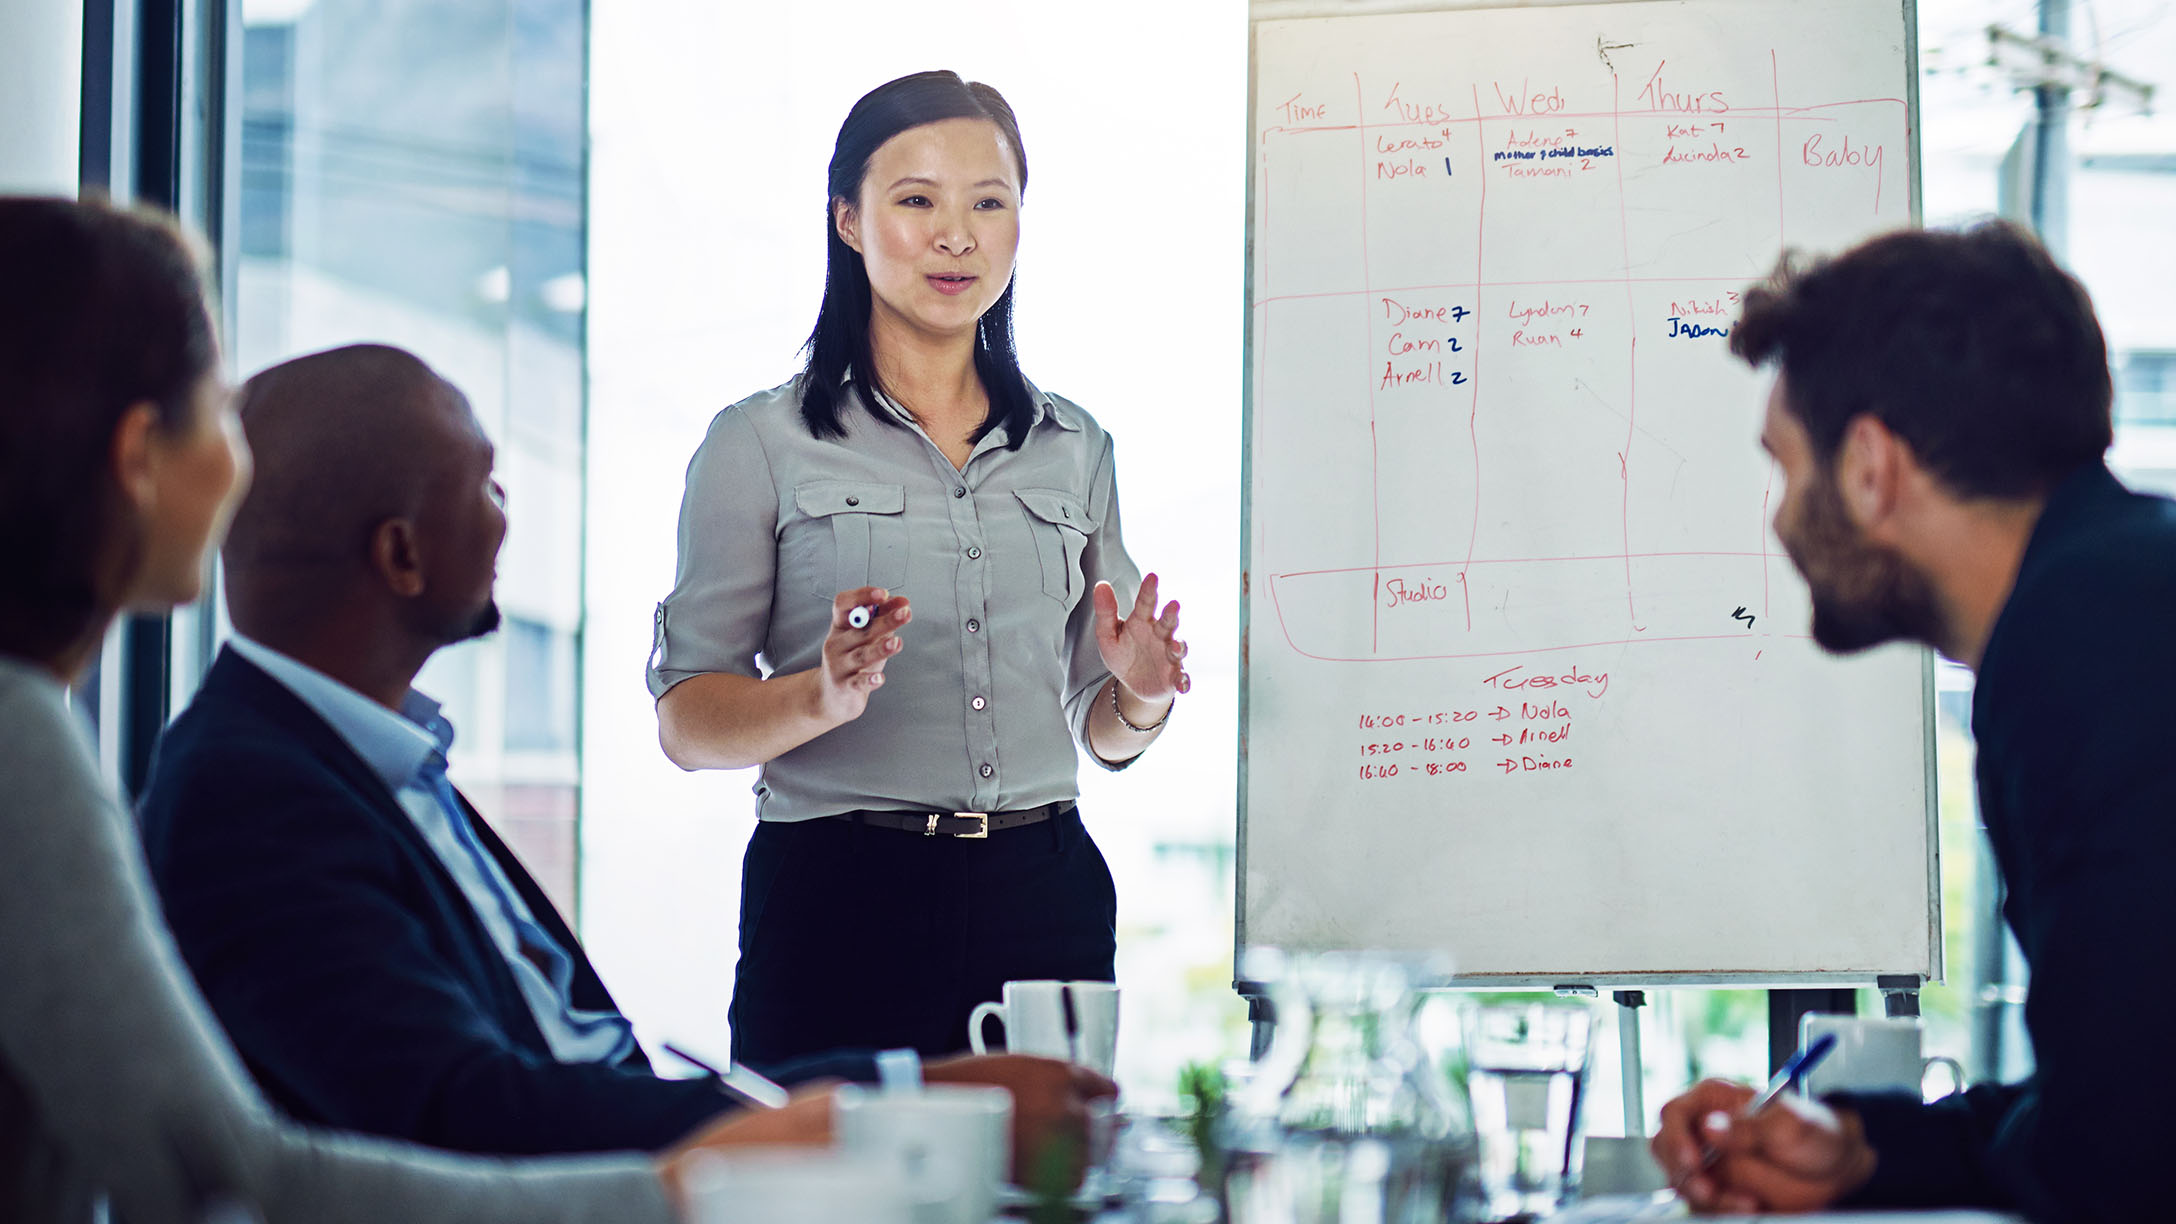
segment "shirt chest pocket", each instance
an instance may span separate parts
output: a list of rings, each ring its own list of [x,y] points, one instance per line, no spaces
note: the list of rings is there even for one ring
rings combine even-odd
[[[838,592],[864,586],[878,586],[896,591],[905,586],[909,551],[902,485],[843,481],[814,481],[795,486],[796,506],[807,519],[795,534],[799,541],[781,540],[782,562],[799,571],[808,591],[829,601]]]
[[[1025,512],[1039,557],[1044,593],[1070,606],[1083,594],[1084,577],[1080,560],[1089,534],[1093,529],[1084,501],[1063,490],[1021,489],[1015,493]]]

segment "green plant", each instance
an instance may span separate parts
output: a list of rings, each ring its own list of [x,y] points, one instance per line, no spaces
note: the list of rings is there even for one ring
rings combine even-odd
[[[1223,1121],[1229,1109],[1229,1085],[1223,1071],[1214,1064],[1188,1063],[1180,1070],[1179,1087],[1185,1132],[1195,1148],[1200,1162],[1197,1183],[1214,1194],[1221,1185],[1227,1163],[1222,1137]]]
[[[1023,1187],[1033,1196],[1026,1213],[1029,1224],[1077,1224],[1084,1217],[1072,1204],[1072,1193],[1079,1183],[1083,1165],[1084,1145],[1071,1137],[1062,1135],[1051,1138],[1035,1156]]]

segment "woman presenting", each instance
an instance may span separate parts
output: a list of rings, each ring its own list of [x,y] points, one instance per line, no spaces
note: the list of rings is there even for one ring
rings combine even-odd
[[[885,83],[851,108],[829,166],[827,287],[801,375],[722,411],[688,467],[675,589],[658,609],[650,676],[665,753],[686,770],[759,766],[759,823],[744,860],[739,963],[731,1014],[735,1058],[758,1066],[830,1048],[911,1046],[933,1056],[964,1046],[968,1011],[1015,978],[1113,979],[1116,893],[1076,808],[1076,742],[1108,769],[1122,769],[1154,741],[1188,682],[1175,602],[1157,610],[1157,576],[1140,577],[1121,542],[1111,439],[1084,410],[1031,385],[1019,371],[1010,324],[1025,161],[1014,113],[993,88],[934,71]]]

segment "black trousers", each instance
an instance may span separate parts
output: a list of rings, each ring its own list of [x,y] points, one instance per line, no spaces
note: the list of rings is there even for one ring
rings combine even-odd
[[[977,1003],[1000,1000],[1003,983],[1012,979],[1115,980],[1115,889],[1107,865],[1073,807],[1049,821],[991,834],[985,841],[926,836],[834,818],[792,823],[760,822],[744,858],[738,966],[730,1014],[734,1059],[756,1068],[830,1050],[912,1047],[929,1058],[958,1052],[968,1047],[967,1017]]]

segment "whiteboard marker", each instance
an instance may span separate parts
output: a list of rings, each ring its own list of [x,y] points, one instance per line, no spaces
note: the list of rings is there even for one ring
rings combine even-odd
[[[867,628],[872,622],[876,609],[875,605],[857,606],[851,609],[847,615],[847,621],[850,628],[858,630]]]

